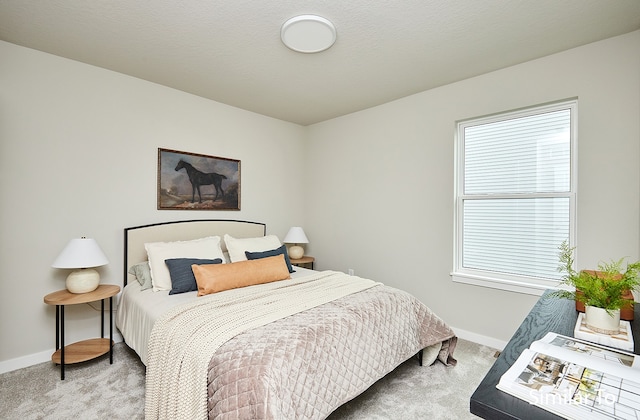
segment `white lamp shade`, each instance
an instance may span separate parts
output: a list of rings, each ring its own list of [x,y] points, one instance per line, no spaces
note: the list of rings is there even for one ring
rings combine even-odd
[[[107,258],[95,240],[91,238],[86,238],[76,238],[71,240],[55,260],[52,267],[57,268],[69,269],[98,267],[108,264]]]
[[[300,244],[301,243],[309,243],[309,242],[302,228],[300,227],[292,227],[288,232],[283,241],[283,242],[288,243]]]

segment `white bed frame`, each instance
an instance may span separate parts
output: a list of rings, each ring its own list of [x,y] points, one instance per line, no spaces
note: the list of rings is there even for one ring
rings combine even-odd
[[[180,241],[197,239],[209,236],[218,236],[222,238],[226,233],[236,238],[245,238],[266,236],[266,224],[260,222],[214,219],[206,219],[202,220],[196,220],[174,221],[124,228],[124,273],[123,282],[126,287],[128,280],[128,269],[134,264],[148,260],[144,244],[148,242],[161,242]],[[221,241],[222,251],[226,252],[225,241]]]

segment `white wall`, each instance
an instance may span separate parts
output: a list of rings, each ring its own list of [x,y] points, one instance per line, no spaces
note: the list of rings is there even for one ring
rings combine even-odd
[[[303,203],[291,193],[302,190],[302,181],[287,175],[302,172],[303,127],[248,112],[127,76],[0,41],[0,188],[2,192],[0,220],[0,363],[35,354],[39,357],[53,349],[55,344],[55,308],[42,303],[47,293],[63,288],[67,271],[50,268],[54,259],[71,238],[83,236],[95,237],[111,262],[100,270],[103,283],[122,284],[123,228],[147,223],[181,219],[228,218],[266,222],[268,232],[283,237],[291,225],[303,223]],[[160,211],[156,209],[157,147],[174,149],[241,160],[241,211]],[[67,342],[99,336],[99,315],[87,305],[76,305],[67,309]]]
[[[310,239],[309,252],[315,255],[318,268],[354,269],[355,273],[410,291],[458,330],[506,342],[536,301],[537,297],[452,282],[454,191],[454,129],[459,120],[578,96],[578,237],[577,262],[579,267],[594,267],[598,261],[625,256],[639,258],[640,105],[640,30],[632,33],[424,92],[380,106],[311,126],[309,132],[307,179],[308,194],[305,231]]]

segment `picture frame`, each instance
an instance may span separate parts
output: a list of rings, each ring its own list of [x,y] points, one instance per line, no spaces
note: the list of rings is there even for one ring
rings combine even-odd
[[[241,185],[240,170],[240,160],[162,148],[158,148],[157,183],[157,210],[240,210],[240,189]]]

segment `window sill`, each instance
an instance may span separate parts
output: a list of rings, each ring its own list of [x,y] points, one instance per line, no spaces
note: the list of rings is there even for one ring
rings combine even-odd
[[[454,282],[490,288],[537,296],[541,296],[545,290],[552,288],[557,289],[557,282],[541,280],[538,282],[523,280],[518,281],[514,280],[494,278],[475,274],[452,272],[451,277]]]

